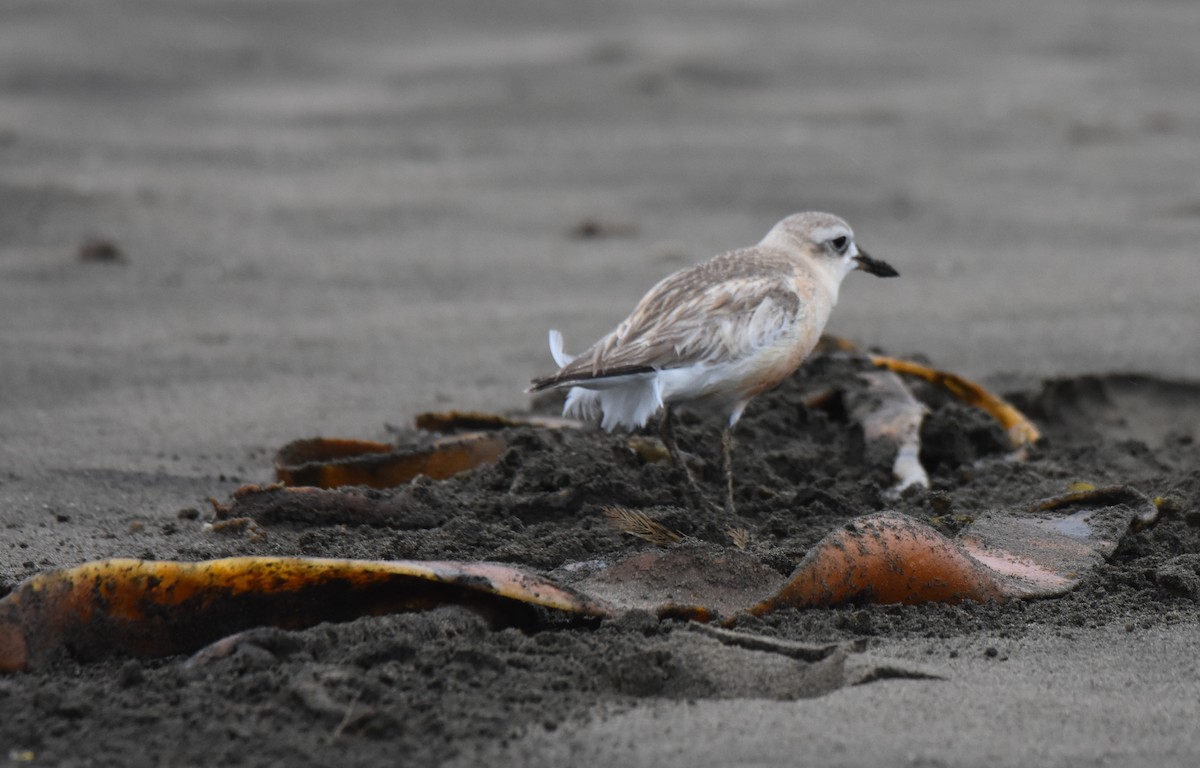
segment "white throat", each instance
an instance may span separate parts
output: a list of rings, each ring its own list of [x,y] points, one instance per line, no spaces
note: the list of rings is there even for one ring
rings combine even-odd
[[[819,261],[794,241],[787,231],[778,225],[771,229],[758,245],[785,252],[793,259],[803,265],[805,269],[825,290],[829,298],[831,307],[837,303],[841,281],[855,268],[853,262],[845,260],[832,261],[826,260]]]

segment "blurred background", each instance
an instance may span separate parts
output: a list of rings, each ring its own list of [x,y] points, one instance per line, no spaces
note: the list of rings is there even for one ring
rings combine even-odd
[[[848,279],[829,330],[900,355],[921,353],[940,366],[988,380],[1121,370],[1200,377],[1197,244],[1200,238],[1200,9],[1185,1],[1046,0],[976,3],[935,0],[778,2],[447,0],[437,2],[261,0],[8,0],[0,10],[0,431],[0,457],[9,467],[109,466],[204,474],[310,434],[371,437],[429,408],[504,410],[524,407],[527,380],[552,368],[545,332],[559,327],[575,351],[612,327],[652,283],[673,270],[757,240],[781,217],[799,210],[824,208],[848,219],[865,248],[899,268],[900,280]]]

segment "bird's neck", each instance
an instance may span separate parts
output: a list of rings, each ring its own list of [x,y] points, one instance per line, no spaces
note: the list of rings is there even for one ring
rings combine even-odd
[[[841,281],[844,275],[835,274],[815,263],[812,256],[793,240],[786,230],[777,226],[770,230],[759,244],[760,247],[766,247],[785,253],[790,260],[797,264],[798,268],[809,275],[813,281],[827,297],[831,308],[837,303]]]
[[[832,273],[827,269],[823,269],[821,265],[815,264],[811,258],[803,254],[797,261],[801,267],[809,276],[820,292],[824,294],[828,301],[830,309],[838,303],[839,291],[842,280],[842,275]]]

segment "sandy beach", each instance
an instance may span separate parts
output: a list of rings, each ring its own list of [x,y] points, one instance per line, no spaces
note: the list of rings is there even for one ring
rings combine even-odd
[[[211,498],[273,479],[273,454],[287,442],[318,435],[404,442],[418,413],[434,410],[553,413],[555,403],[522,394],[531,377],[553,370],[545,333],[559,328],[574,351],[611,329],[650,285],[675,269],[755,241],[792,211],[829,210],[850,221],[862,246],[901,271],[899,280],[848,277],[828,330],[862,344],[978,379],[1022,404],[1051,437],[1026,465],[1004,460],[1001,435],[978,414],[928,391],[930,490],[886,498],[887,471],[867,462],[844,417],[802,405],[804,392],[833,374],[820,364],[751,405],[737,435],[743,499],[764,562],[782,573],[825,533],[852,517],[891,507],[920,517],[1010,508],[1081,482],[1124,483],[1171,500],[1158,526],[1123,540],[1112,560],[1066,597],[1004,605],[864,606],[789,612],[739,629],[789,641],[859,643],[850,666],[901,672],[771,693],[739,685],[779,660],[725,655],[692,629],[639,613],[591,627],[497,629],[458,606],[267,634],[244,653],[197,667],[181,657],[89,661],[69,655],[44,668],[0,677],[0,760],[13,765],[469,765],[1195,765],[1200,758],[1200,613],[1200,323],[1197,312],[1200,175],[1200,12],[1181,2],[854,3],[516,2],[194,2],[17,0],[0,11],[0,595],[36,573],[108,557],[193,560],[239,555],[498,560],[544,572],[640,549],[598,520],[604,503],[643,506],[694,537],[719,547],[719,522],[678,509],[678,474],[630,460],[624,435],[512,431],[502,461],[448,481],[419,481],[405,526],[268,524],[263,537],[213,532]],[[715,423],[693,415],[680,433],[716,489]]]

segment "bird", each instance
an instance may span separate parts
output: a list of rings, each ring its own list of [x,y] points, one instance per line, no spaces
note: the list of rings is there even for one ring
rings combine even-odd
[[[674,464],[683,468],[697,497],[701,494],[695,477],[681,457],[673,435],[672,410],[677,406],[709,409],[725,417],[721,438],[726,512],[735,518],[732,431],[751,399],[777,386],[804,362],[816,345],[836,303],[842,281],[856,269],[880,277],[898,277],[897,270],[858,247],[848,222],[830,213],[811,211],[789,215],[774,225],[757,245],[730,251],[668,275],[650,289],[617,327],[576,356],[566,353],[561,332],[549,330],[549,350],[559,370],[532,380],[528,393],[568,387],[563,416],[596,421],[607,431],[641,428],[661,410],[660,435]]]

